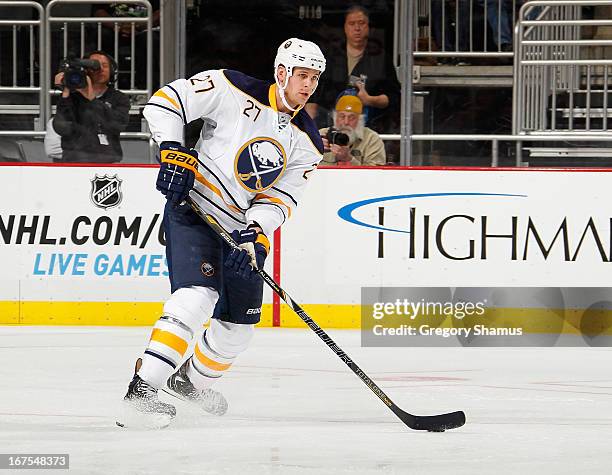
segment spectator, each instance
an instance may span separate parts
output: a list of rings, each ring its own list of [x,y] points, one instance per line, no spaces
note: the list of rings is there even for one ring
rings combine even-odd
[[[357,96],[345,95],[340,98],[335,106],[334,121],[334,127],[320,130],[325,150],[321,164],[332,166],[374,166],[386,164],[386,156],[383,141],[375,131],[364,126],[363,105]],[[344,140],[338,135],[345,134]],[[337,143],[329,143],[331,139]],[[331,137],[336,136],[336,141]]]
[[[119,135],[128,126],[130,102],[126,95],[114,88],[116,65],[113,58],[103,51],[94,51],[85,57],[99,62],[100,67],[96,70],[88,69],[85,76],[86,87],[71,89],[64,84],[64,72],[59,72],[55,78],[55,84],[63,88],[61,96],[57,104],[57,111],[52,123],[53,128],[61,137],[61,147],[63,151],[61,162],[85,162],[108,163],[122,161],[122,152]]]
[[[513,44],[512,27],[513,19],[512,2],[509,0],[486,0],[487,12],[487,22],[493,34],[493,40],[499,51],[505,52],[509,52],[513,50]],[[479,4],[483,4],[485,0],[479,0]]]
[[[119,31],[118,48],[120,56],[119,61],[123,58],[129,62],[129,72],[133,64],[135,75],[134,82],[135,87],[142,89],[146,88],[147,56],[147,24],[140,22],[134,24],[135,57],[131,58],[131,47],[132,23],[120,22],[118,26]],[[128,17],[137,18],[146,17],[148,12],[144,5],[117,2],[108,5],[102,4],[94,6],[94,16],[103,17],[124,18]],[[159,52],[160,0],[150,0],[152,8],[152,38],[153,52]],[[102,22],[102,48],[111,51],[115,49],[114,36],[115,23],[111,21]],[[153,53],[152,79],[154,92],[159,86],[159,56]],[[131,89],[131,80],[122,76],[119,87],[123,89]]]
[[[446,0],[432,0],[431,5],[431,25],[433,38],[439,50],[444,52],[469,51],[469,33],[471,22],[469,3],[465,0],[457,0],[456,7],[452,8]],[[469,63],[465,59],[461,58],[447,57],[440,57],[437,64],[442,64],[466,65]]]
[[[356,95],[365,106],[364,113],[366,124],[381,131],[389,131],[393,126],[389,111],[397,111],[399,102],[399,85],[394,67],[381,46],[375,42],[369,40],[369,18],[367,10],[359,6],[351,6],[345,14],[344,31],[347,40],[340,50],[332,51],[329,55],[330,59],[328,73],[323,78],[319,94],[307,108],[312,117],[318,116],[318,106],[327,110],[332,110],[339,94],[348,93]]]

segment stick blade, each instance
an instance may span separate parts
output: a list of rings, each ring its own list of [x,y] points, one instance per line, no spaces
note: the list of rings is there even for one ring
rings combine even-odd
[[[463,426],[466,421],[465,415],[463,411],[458,411],[444,414],[429,416],[418,416],[410,414],[400,410],[401,414],[397,414],[404,423],[413,430],[424,430],[432,432],[444,432],[445,430],[454,429]]]

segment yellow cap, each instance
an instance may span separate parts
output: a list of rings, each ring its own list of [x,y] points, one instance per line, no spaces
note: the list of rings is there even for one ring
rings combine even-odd
[[[353,95],[343,95],[338,101],[335,108],[336,111],[343,111],[352,112],[358,114],[362,114],[362,103],[359,98]]]

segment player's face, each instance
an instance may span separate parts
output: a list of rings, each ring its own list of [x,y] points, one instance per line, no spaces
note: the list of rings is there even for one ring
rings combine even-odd
[[[285,90],[285,95],[291,107],[304,106],[314,91],[318,83],[320,75],[320,72],[316,70],[307,68],[295,68],[291,77]]]
[[[111,67],[109,59],[105,55],[97,54],[92,54],[89,59],[95,60],[100,63],[100,69],[91,71],[90,75],[92,80],[92,83],[102,85],[107,84],[110,80],[110,75]]]
[[[346,37],[349,42],[359,43],[367,39],[369,34],[369,21],[367,17],[363,12],[357,11],[346,16],[344,28]]]

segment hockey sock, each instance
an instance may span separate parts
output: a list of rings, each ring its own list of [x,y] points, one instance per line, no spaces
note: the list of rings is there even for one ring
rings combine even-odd
[[[186,351],[195,335],[212,313],[218,297],[217,292],[212,289],[201,287],[189,287],[176,290],[164,306],[164,314],[155,324],[147,347],[144,353],[142,366],[138,372],[140,377],[158,389],[163,386],[171,374],[179,368]]]
[[[196,388],[201,390],[209,387],[228,370],[236,357],[228,357],[224,356],[212,349],[207,340],[207,331],[205,331],[202,336],[196,344],[191,361],[187,369],[187,374],[191,382]]]
[[[212,319],[210,328],[206,330],[196,344],[194,352],[187,370],[187,374],[194,386],[199,389],[204,389],[209,387],[217,381],[230,367],[238,355],[247,348],[253,335],[254,325],[244,324],[235,324]]]
[[[164,385],[169,376],[178,368],[193,336],[193,331],[179,320],[169,315],[163,315],[156,323],[151,334],[150,340],[143,357],[143,364],[138,373],[140,377],[155,387],[159,388]]]

